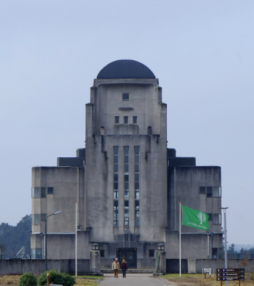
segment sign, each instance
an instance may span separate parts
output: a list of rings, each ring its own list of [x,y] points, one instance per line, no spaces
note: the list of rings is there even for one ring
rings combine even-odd
[[[240,280],[244,280],[245,270],[244,268],[219,268],[221,269],[216,269],[216,280],[219,281],[229,281]]]
[[[204,268],[203,272],[204,270],[204,273],[209,273],[207,274],[211,276],[211,268]]]

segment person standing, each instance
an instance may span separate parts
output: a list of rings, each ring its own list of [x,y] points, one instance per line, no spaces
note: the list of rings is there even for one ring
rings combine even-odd
[[[121,268],[123,273],[123,278],[126,278],[126,272],[128,268],[128,267],[127,263],[125,259],[124,258],[121,264]]]
[[[118,270],[120,267],[120,265],[118,261],[118,257],[117,259],[116,257],[112,265],[112,269],[114,270],[114,278],[118,278]]]

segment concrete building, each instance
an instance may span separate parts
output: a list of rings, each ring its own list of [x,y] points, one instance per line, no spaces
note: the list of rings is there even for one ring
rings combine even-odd
[[[44,258],[44,233],[46,216],[60,210],[61,214],[48,218],[48,259],[74,259],[75,205],[77,201],[78,239],[78,259],[88,259],[92,243],[98,243],[101,251],[101,260],[103,268],[110,267],[113,257],[126,255],[130,268],[153,268],[155,251],[158,243],[165,243],[166,259],[178,259],[179,201],[186,206],[208,213],[210,228],[208,232],[182,226],[182,259],[217,258],[222,245],[221,220],[221,168],[216,166],[196,167],[195,158],[176,158],[176,150],[167,148],[167,106],[162,100],[162,90],[157,79],[149,68],[138,62],[131,60],[119,60],[109,64],[100,71],[90,90],[90,103],[86,104],[86,147],[78,150],[75,158],[57,158],[57,167],[33,167],[32,172],[32,212],[33,216],[31,242],[31,253],[34,258]]]

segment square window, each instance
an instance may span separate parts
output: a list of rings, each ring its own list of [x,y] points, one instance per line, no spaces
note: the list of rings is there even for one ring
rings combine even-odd
[[[133,124],[137,124],[137,116],[133,116]]]
[[[43,187],[41,189],[41,198],[45,198],[46,196],[46,189],[47,188]]]
[[[129,99],[129,93],[124,93],[122,94],[122,98],[124,101],[128,101]]]
[[[149,257],[154,257],[154,251],[155,250],[151,249],[149,251]]]
[[[124,116],[124,124],[128,124],[128,116]]]
[[[200,187],[199,189],[199,193],[202,194],[206,194],[206,187]]]
[[[119,116],[115,116],[115,124],[118,124],[119,122]]]
[[[52,187],[48,187],[48,194],[53,194],[54,190],[54,188]]]

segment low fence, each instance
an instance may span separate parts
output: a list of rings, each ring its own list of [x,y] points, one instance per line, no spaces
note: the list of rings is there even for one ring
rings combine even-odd
[[[40,274],[45,272],[45,260],[17,260],[11,259],[13,260],[0,260],[0,275],[20,275],[27,272],[30,272],[34,274]],[[48,269],[53,269],[59,272],[64,272],[70,274],[75,273],[75,260],[73,259],[58,260],[54,260],[48,259]],[[90,273],[90,259],[78,259],[78,273],[81,274]]]

